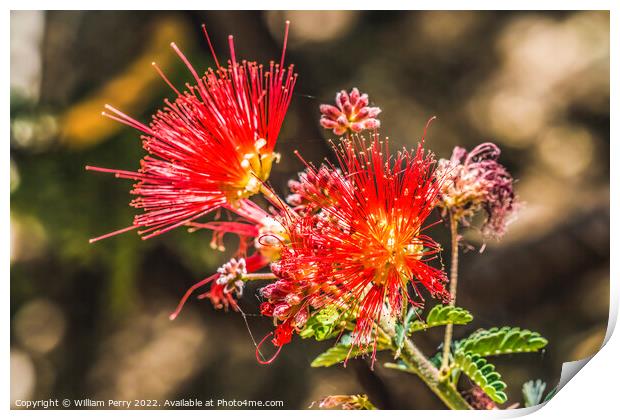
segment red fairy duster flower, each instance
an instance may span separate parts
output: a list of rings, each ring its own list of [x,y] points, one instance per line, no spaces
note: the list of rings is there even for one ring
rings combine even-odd
[[[361,94],[357,88],[353,88],[349,94],[344,89],[336,95],[336,106],[325,104],[320,106],[321,117],[320,122],[321,126],[327,129],[331,129],[335,135],[342,135],[349,131],[356,133],[366,130],[372,130],[380,127],[380,122],[376,117],[382,110],[377,107],[369,107],[369,100],[367,94]]]
[[[141,169],[136,172],[90,167],[86,169],[113,173],[118,177],[137,181],[131,193],[137,196],[130,205],[145,211],[136,216],[132,226],[96,239],[138,228],[145,239],[185,224],[220,207],[235,209],[238,200],[256,193],[269,175],[273,161],[279,158],[274,149],[285,114],[290,103],[296,78],[292,65],[284,69],[284,58],[288,28],[287,22],[282,57],[279,64],[271,62],[268,68],[254,62],[237,62],[232,35],[229,40],[231,58],[227,67],[220,66],[205,30],[217,67],[200,76],[175,44],[170,44],[194,77],[195,85],[187,85],[188,91],[180,93],[155,65],[157,70],[178,96],[173,102],[165,100],[165,107],[156,113],[148,127],[110,106],[105,108],[112,113],[105,115],[142,131],[143,148],[149,153],[141,162]]]
[[[437,175],[445,179],[442,188],[439,205],[442,209],[444,218],[453,217],[465,224],[479,211],[483,210],[487,217],[482,227],[483,236],[498,238],[503,235],[518,206],[513,186],[513,178],[503,165],[497,162],[501,152],[498,146],[487,142],[477,146],[468,153],[464,148],[456,147],[453,152],[450,160],[441,159],[438,164]]]
[[[301,217],[302,223],[312,223],[312,231],[302,233],[307,236],[302,258],[298,259],[299,252],[283,253],[281,262],[283,266],[309,265],[319,272],[318,277],[327,283],[326,293],[335,288],[339,294],[332,297],[333,302],[343,302],[358,312],[355,340],[356,344],[368,343],[373,336],[373,326],[388,308],[386,315],[398,316],[403,305],[403,298],[416,303],[407,290],[410,284],[420,299],[419,283],[435,296],[447,299],[448,294],[444,287],[446,277],[444,272],[429,265],[427,261],[440,251],[440,246],[424,233],[424,222],[436,205],[441,184],[434,176],[434,160],[430,154],[425,155],[421,143],[414,153],[403,149],[391,158],[387,145],[374,136],[369,145],[358,137],[345,141],[337,150],[341,173],[332,168],[319,177],[321,170],[309,165],[304,183],[329,176],[329,192],[320,185],[306,185],[305,189],[314,191],[308,197],[322,207],[318,213]]]

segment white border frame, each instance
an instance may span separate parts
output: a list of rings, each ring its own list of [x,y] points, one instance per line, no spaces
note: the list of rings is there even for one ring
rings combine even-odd
[[[609,418],[608,414],[615,411],[617,404],[617,379],[620,375],[620,364],[616,355],[620,353],[620,341],[612,335],[618,315],[618,280],[620,276],[620,254],[617,242],[611,242],[610,249],[612,263],[610,269],[611,292],[610,319],[604,347],[585,366],[576,379],[571,381],[541,410],[526,409],[505,411],[476,412],[422,411],[345,412],[341,411],[324,411],[319,414],[311,410],[248,411],[235,412],[219,410],[206,412],[202,410],[188,411],[156,410],[146,413],[142,410],[113,412],[115,417],[128,418],[147,415],[154,419],[166,419],[180,414],[190,418],[224,418],[237,415],[250,416],[254,418],[286,418],[292,414],[302,420],[317,416],[333,418],[387,417],[437,419],[448,417],[454,418],[486,418],[515,417],[537,411],[530,417],[534,419],[551,418],[566,419],[589,416],[595,418]],[[464,2],[454,1],[419,1],[411,2],[384,0],[379,3],[366,0],[344,0],[337,2],[325,0],[303,1],[285,0],[271,0],[268,4],[239,0],[232,4],[225,4],[195,0],[133,2],[115,0],[83,2],[62,0],[51,3],[28,0],[18,1],[10,0],[2,19],[4,31],[3,42],[5,63],[0,69],[4,83],[5,96],[2,105],[4,117],[2,134],[9,135],[10,86],[10,10],[69,9],[83,10],[116,9],[154,10],[168,8],[172,5],[181,10],[219,10],[237,9],[280,10],[303,9],[307,10],[372,9],[379,5],[385,10],[409,9],[413,7],[419,10],[461,10],[465,8],[476,10],[611,10],[611,60],[610,65],[611,85],[610,114],[616,116],[618,96],[617,76],[620,72],[618,65],[618,43],[620,39],[618,7],[612,1],[596,0],[585,1],[565,0],[561,2],[545,0],[497,1],[480,0]],[[617,142],[618,124],[611,117],[610,150],[610,172],[611,237],[616,238],[620,234],[618,220],[612,216],[620,214],[618,180],[620,176],[619,147]],[[10,183],[5,179],[3,186],[5,193],[1,196],[3,217],[2,268],[7,280],[4,285],[4,298],[7,314],[10,303],[10,202]],[[84,418],[85,412],[73,410],[42,411],[12,410],[9,415],[22,418],[44,417],[53,419]],[[8,316],[2,324],[2,363],[4,372],[10,371],[10,320]],[[8,178],[10,171],[10,154],[5,152],[0,159],[1,171]],[[108,410],[87,412],[90,418],[108,418],[111,414]],[[10,375],[5,374],[2,388],[6,397],[10,398]],[[10,406],[9,401],[5,400],[7,410]]]

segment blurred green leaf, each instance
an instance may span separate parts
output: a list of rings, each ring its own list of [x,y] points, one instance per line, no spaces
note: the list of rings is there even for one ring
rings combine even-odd
[[[545,396],[542,402],[547,402],[553,398],[557,393],[559,390],[559,386],[556,386]]]
[[[537,405],[541,403],[543,398],[543,394],[546,387],[546,383],[539,379],[535,381],[531,380],[523,384],[522,390],[524,402],[524,407],[532,407]]]

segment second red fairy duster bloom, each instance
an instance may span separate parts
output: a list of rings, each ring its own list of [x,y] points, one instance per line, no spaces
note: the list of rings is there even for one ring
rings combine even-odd
[[[220,66],[205,30],[217,67],[200,76],[185,56],[173,42],[172,47],[186,65],[196,81],[194,85],[187,85],[188,91],[182,93],[174,87],[156,66],[157,70],[178,96],[173,102],[166,100],[164,109],[157,112],[148,127],[110,106],[106,106],[109,117],[142,131],[143,147],[149,153],[141,162],[141,168],[137,172],[90,167],[86,169],[112,173],[118,177],[138,181],[131,193],[137,196],[130,205],[145,211],[135,217],[132,226],[95,239],[100,239],[136,228],[145,239],[185,224],[218,208],[225,207],[234,211],[238,200],[256,193],[269,175],[273,161],[279,158],[274,149],[285,114],[290,103],[296,78],[292,65],[284,69],[284,57],[288,28],[288,21],[280,64],[270,63],[267,69],[254,62],[237,62],[232,35],[229,40],[231,58],[227,67]]]
[[[440,251],[440,246],[423,232],[425,221],[437,204],[441,182],[434,177],[434,158],[426,153],[420,144],[414,153],[403,149],[391,157],[386,143],[373,136],[371,143],[357,137],[344,142],[337,150],[341,173],[334,168],[317,169],[310,164],[301,182],[306,183],[322,180],[322,185],[305,185],[303,190],[313,192],[303,197],[307,200],[316,201],[321,211],[292,220],[292,223],[311,223],[315,228],[305,232],[307,248],[299,259],[299,252],[283,253],[281,262],[283,266],[293,267],[297,264],[309,265],[320,272],[317,276],[329,285],[321,290],[329,296],[332,289],[338,292],[331,297],[333,302],[354,308],[358,314],[355,332],[355,344],[367,344],[374,338],[373,327],[383,314],[394,316],[400,314],[404,298],[413,304],[422,297],[417,288],[419,283],[434,296],[446,299],[448,294],[444,286],[447,277],[443,271],[429,265],[427,261]],[[417,297],[412,297],[408,290],[410,284]]]

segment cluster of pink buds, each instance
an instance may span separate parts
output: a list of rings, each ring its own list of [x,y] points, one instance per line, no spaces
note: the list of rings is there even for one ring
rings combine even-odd
[[[224,285],[226,293],[235,293],[238,297],[242,297],[244,282],[244,276],[247,275],[246,263],[244,258],[237,259],[233,258],[231,260],[220,267],[217,271],[220,275],[215,284]]]
[[[279,346],[290,342],[291,336],[287,334],[285,340],[278,332],[284,330],[290,330],[292,333],[292,328],[303,328],[309,316],[309,310],[305,302],[306,288],[300,287],[292,281],[281,279],[264,287],[260,291],[260,296],[267,300],[260,305],[260,311],[263,316],[273,317],[276,322],[282,322],[277,329],[273,344]]]
[[[291,341],[293,331],[300,331],[306,324],[312,309],[322,306],[320,290],[320,285],[312,279],[317,272],[310,267],[303,268],[295,267],[297,271],[293,271],[288,267],[284,267],[279,261],[271,264],[271,271],[277,277],[276,281],[260,289],[260,294],[265,300],[260,307],[261,314],[274,319],[276,326],[272,343],[278,348]],[[285,249],[285,254],[295,254],[293,250]]]
[[[299,173],[297,180],[292,179],[287,183],[291,193],[286,200],[295,210],[301,214],[310,214],[321,208],[327,207],[333,204],[332,196],[335,190],[335,186],[336,182],[347,182],[342,177],[342,172],[338,169],[333,169],[326,166],[321,166],[317,171],[309,170]]]
[[[307,295],[307,287],[297,285],[294,280],[280,270],[278,263],[273,263],[271,267],[272,271],[279,279],[275,282],[263,287],[260,291],[261,296],[267,300],[262,303],[260,309],[262,314],[270,317],[272,316],[276,318],[280,321],[284,321],[293,316],[295,324],[300,327],[304,326],[308,318],[308,309],[300,305],[304,300]]]
[[[198,296],[199,299],[208,298],[216,309],[227,309],[230,307],[237,312],[238,308],[237,299],[241,298],[243,294],[244,284],[244,276],[248,274],[246,266],[246,260],[242,258],[237,259],[233,258],[231,260],[220,267],[215,275],[217,277],[211,286],[209,291]]]
[[[358,133],[364,130],[372,130],[380,127],[380,121],[376,118],[381,111],[379,107],[369,107],[369,100],[367,94],[361,94],[357,88],[353,88],[349,94],[344,89],[336,95],[336,106],[325,104],[320,106],[321,117],[320,123],[324,128],[332,130],[335,135],[341,136],[348,132]]]

